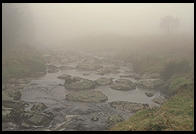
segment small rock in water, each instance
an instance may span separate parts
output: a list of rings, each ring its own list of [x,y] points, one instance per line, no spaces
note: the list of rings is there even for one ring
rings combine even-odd
[[[150,97],[154,96],[154,94],[150,92],[146,92],[146,94],[145,92],[146,96]]]
[[[100,102],[104,102],[108,100],[107,96],[102,93],[103,92],[98,91],[94,91],[90,90],[90,91],[85,90],[85,91],[72,92],[66,95],[66,99],[70,101],[74,101],[87,102],[96,102],[94,103]]]
[[[119,79],[115,81],[111,86],[112,89],[120,90],[125,91],[136,89],[136,84],[131,81],[127,79]]]

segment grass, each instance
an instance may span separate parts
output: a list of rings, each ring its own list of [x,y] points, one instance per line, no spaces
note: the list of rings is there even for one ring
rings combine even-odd
[[[110,129],[110,130],[115,131],[163,131],[193,131],[194,129],[194,88],[193,83],[185,87],[178,90],[178,92],[166,102],[159,108],[149,109],[143,110],[138,112],[129,119],[126,121],[117,124],[111,128]]]

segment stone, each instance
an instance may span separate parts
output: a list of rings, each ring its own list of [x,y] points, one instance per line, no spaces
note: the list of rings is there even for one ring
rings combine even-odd
[[[102,86],[109,85],[113,82],[112,79],[113,78],[100,77],[102,78],[99,78],[96,80],[95,81],[97,84]]]
[[[92,102],[96,103],[100,102],[104,102],[108,100],[107,96],[105,96],[102,92],[98,91],[94,91],[90,90],[90,91],[85,90],[85,91],[72,92],[66,95],[66,100],[73,101],[86,102],[90,102],[94,103]]]
[[[38,104],[34,104],[31,109],[33,111],[37,112],[41,112],[45,110],[46,108],[47,110],[47,106],[43,103],[36,103]]]
[[[81,90],[94,89],[96,84],[94,81],[78,77],[73,77],[75,78],[72,78],[69,82],[65,81],[65,88],[69,90]]]
[[[137,87],[144,89],[154,89],[162,85],[160,84],[163,84],[163,81],[158,79],[157,80],[151,79],[144,79],[146,80],[141,80],[137,83]]]
[[[65,74],[63,74],[59,76],[56,78],[67,80],[71,80],[71,75]]]
[[[30,127],[29,126],[33,127],[38,126],[48,126],[52,120],[54,116],[50,114],[42,113],[35,113],[29,112],[29,118],[25,118],[22,123],[23,123],[23,126],[25,123],[25,127],[26,126]]]
[[[150,92],[146,92],[146,94],[145,92],[146,96],[150,97],[154,96],[154,94]]]
[[[117,109],[122,111],[126,111],[129,112],[134,113],[140,110],[147,108],[149,108],[149,105],[147,104],[137,103],[125,101],[114,101],[109,103],[112,108]]]
[[[117,79],[119,80],[115,80],[110,87],[113,89],[118,90],[126,91],[136,89],[136,84],[131,81],[127,79]]]

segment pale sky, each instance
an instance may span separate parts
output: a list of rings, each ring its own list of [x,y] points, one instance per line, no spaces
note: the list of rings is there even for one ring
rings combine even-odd
[[[48,40],[54,38],[59,41],[72,38],[89,35],[104,34],[118,34],[130,36],[134,35],[149,34],[156,34],[161,32],[159,27],[161,18],[168,15],[180,18],[180,25],[179,30],[184,33],[188,32],[193,34],[194,24],[194,3],[86,3],[47,3],[41,3],[21,4],[17,3],[12,5],[22,10],[28,8],[32,14],[32,20],[31,20],[34,24],[37,38],[41,38],[43,40]]]

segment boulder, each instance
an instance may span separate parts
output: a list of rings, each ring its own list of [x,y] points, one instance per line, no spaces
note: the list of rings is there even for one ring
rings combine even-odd
[[[144,79],[146,80],[141,80],[137,83],[137,87],[144,89],[154,89],[158,87],[162,84],[163,84],[163,81],[158,79],[154,80],[155,79]]]
[[[11,113],[12,109],[3,107],[2,110],[2,121],[7,122],[12,121],[11,117]]]
[[[151,92],[146,92],[146,94],[145,92],[146,96],[151,97],[155,95]]]
[[[132,102],[124,101],[114,101],[109,103],[112,108],[123,111],[130,112],[134,113],[142,109],[149,108],[149,105],[147,104],[136,103]]]
[[[48,126],[53,119],[54,117],[54,115],[50,113],[51,114],[45,113],[36,113],[28,112],[27,111],[26,116],[25,118],[24,116],[21,124],[21,127],[36,127],[40,126],[38,127]],[[28,113],[28,117],[27,115]]]
[[[127,79],[117,79],[119,80],[115,80],[110,87],[113,89],[125,91],[136,89],[136,84],[131,81]]]
[[[67,80],[71,80],[71,75],[67,74],[63,74],[59,76],[56,78]]]
[[[66,95],[66,100],[73,101],[88,102],[96,102],[94,103],[100,102],[104,102],[108,100],[107,96],[105,96],[102,92],[98,91],[91,91],[93,90],[87,91],[88,90],[84,91],[72,92]]]
[[[106,86],[104,85],[109,85],[113,82],[112,79],[113,78],[100,77],[102,78],[99,78],[96,80],[95,81],[97,85]]]
[[[44,103],[36,103],[38,104],[34,104],[31,109],[31,110],[36,112],[40,112],[44,111],[47,107]]]
[[[96,84],[94,81],[78,77],[74,77],[68,81],[65,81],[65,88],[69,90],[83,90],[90,89],[94,89]]]

